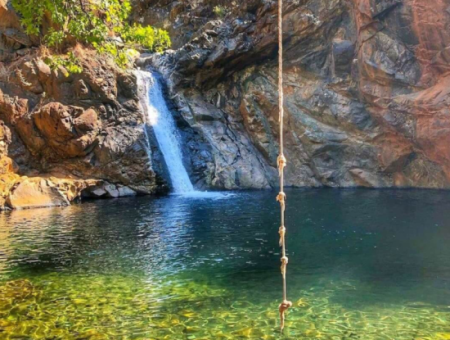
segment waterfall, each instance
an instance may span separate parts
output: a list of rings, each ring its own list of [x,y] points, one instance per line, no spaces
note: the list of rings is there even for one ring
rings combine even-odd
[[[168,169],[174,193],[177,194],[187,194],[195,192],[183,162],[182,153],[179,141],[179,134],[173,117],[164,98],[161,84],[151,72],[141,71],[136,71],[139,87],[144,90],[141,96],[142,105],[147,119],[147,123],[152,126],[159,148],[162,153]]]

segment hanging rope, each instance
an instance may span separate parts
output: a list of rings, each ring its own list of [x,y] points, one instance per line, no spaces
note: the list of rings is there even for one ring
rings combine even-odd
[[[281,332],[283,331],[285,324],[285,312],[292,306],[292,302],[288,301],[287,296],[287,286],[286,279],[288,259],[286,255],[286,250],[285,237],[286,233],[285,222],[286,196],[284,192],[284,168],[286,167],[287,161],[284,155],[284,103],[283,80],[283,26],[282,13],[283,0],[278,0],[278,32],[279,54],[279,68],[278,73],[279,81],[278,85],[279,95],[279,114],[280,136],[280,153],[277,160],[280,180],[280,192],[277,197],[277,201],[280,203],[281,213],[281,225],[279,230],[280,238],[280,245],[282,249],[281,266],[281,271],[283,282],[283,300],[279,307]]]

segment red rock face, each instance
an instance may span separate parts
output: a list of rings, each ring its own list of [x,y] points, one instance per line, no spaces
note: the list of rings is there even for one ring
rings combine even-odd
[[[446,187],[450,179],[450,118],[448,106],[449,102],[450,41],[450,17],[448,1],[438,0],[432,2],[425,0],[410,0],[397,4],[393,1],[354,0],[354,14],[357,27],[359,52],[358,61],[359,89],[372,113],[384,127],[393,132],[381,135],[378,139],[381,147],[380,162],[384,166],[387,159],[397,159],[396,163],[412,154],[419,154],[427,160],[442,169],[446,176],[446,182],[441,184]],[[392,19],[388,15],[402,22],[399,26],[392,25]],[[402,166],[396,166],[397,176],[401,175]],[[377,16],[384,11],[386,16]]]
[[[413,11],[413,29],[419,42],[415,52],[422,69],[422,74],[420,85],[428,86],[427,90],[420,91],[413,101],[411,111],[416,117],[417,143],[429,158],[442,166],[448,178],[450,179],[450,117],[449,113],[450,96],[450,50],[449,46],[450,38],[450,17],[448,1],[438,0],[433,2],[432,6],[425,0],[409,1]]]
[[[286,119],[286,151],[289,161],[286,180],[293,186],[363,186],[382,187],[401,186],[446,188],[450,186],[450,162],[448,96],[450,57],[450,2],[446,0],[306,0],[286,2],[284,10]],[[168,58],[153,58],[153,62],[171,81],[173,95],[177,95],[180,111],[193,113],[186,106],[200,98],[221,110],[229,123],[237,131],[243,128],[255,147],[270,181],[275,182],[265,164],[273,169],[278,148],[276,59],[277,45],[276,2],[252,1],[251,10],[240,5],[221,3],[233,15],[219,21],[211,12],[217,1],[205,0],[189,7],[186,2],[171,1],[155,5],[150,0],[145,18],[158,25],[159,19],[151,14],[157,7],[160,17],[165,10],[173,24],[173,33],[179,37],[176,48],[185,44]],[[202,20],[191,21],[194,13],[203,13]],[[219,145],[214,150],[225,153]]]
[[[450,2],[442,0],[436,0],[432,2],[425,0],[408,0],[405,5],[411,7],[412,17],[411,28],[419,41],[415,49],[415,54],[422,68],[422,76],[419,84],[423,86],[429,86],[434,84],[440,79],[443,74],[450,71],[450,51],[449,46],[450,38],[449,23],[450,25],[449,10]]]
[[[291,186],[372,187],[403,187],[450,188],[450,2],[445,0],[303,0],[285,2],[284,17],[286,126],[287,182]],[[153,56],[147,61],[160,70],[169,84],[169,91],[179,112],[179,120],[189,138],[189,148],[196,155],[190,166],[200,181],[216,188],[263,188],[277,183],[276,159],[278,151],[277,62],[276,2],[261,0],[230,2],[219,0],[143,0],[135,7],[134,20],[170,29],[176,51],[160,56]],[[138,121],[132,78],[112,72],[102,60],[93,58],[85,65],[85,73],[68,78],[56,75],[38,59],[17,62],[18,71],[11,74],[8,82],[0,80],[5,97],[0,90],[0,112],[7,124],[15,126],[32,158],[43,159],[53,168],[106,178],[122,183],[149,182],[139,176],[147,163],[128,157],[131,146],[128,142],[137,140],[134,124]],[[0,47],[10,57],[29,47],[29,42],[16,31],[13,44],[5,34]],[[229,15],[222,17],[213,13],[216,5],[223,6]],[[149,178],[150,186],[156,185],[155,178]]]
[[[427,89],[416,94],[412,99],[410,105],[410,113],[415,116],[416,130],[416,135],[415,142],[417,146],[428,158],[441,166],[450,180],[450,113],[449,109],[450,101],[450,76],[444,76],[439,80],[437,84]]]

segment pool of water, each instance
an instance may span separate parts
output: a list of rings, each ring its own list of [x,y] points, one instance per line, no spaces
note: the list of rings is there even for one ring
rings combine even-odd
[[[274,192],[246,192],[224,197],[191,197],[139,198],[90,202],[65,208],[9,212],[0,215],[0,339],[165,339],[169,340],[266,339],[388,339],[402,340],[450,339],[450,193],[433,191],[294,190],[288,192],[287,228],[288,232],[287,246],[290,259],[288,271],[288,295],[295,305],[289,312],[284,336],[279,334],[277,307],[281,298],[281,279],[279,271],[278,225],[279,215]]]

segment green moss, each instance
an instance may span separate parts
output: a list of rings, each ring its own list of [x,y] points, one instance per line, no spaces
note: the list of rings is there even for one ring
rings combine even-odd
[[[213,10],[213,11],[218,17],[223,18],[226,16],[226,12],[227,12],[226,8],[222,6],[215,6]]]

